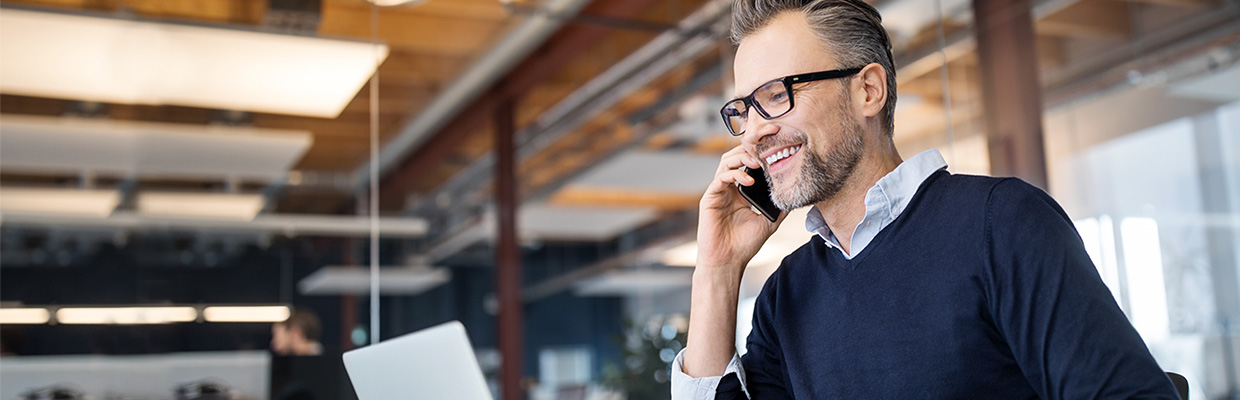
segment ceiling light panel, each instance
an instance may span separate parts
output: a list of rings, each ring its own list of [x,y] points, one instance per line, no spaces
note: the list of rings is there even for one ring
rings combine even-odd
[[[42,324],[47,323],[50,317],[49,311],[44,308],[2,308],[0,311],[0,324]]]
[[[213,126],[70,118],[42,117],[6,114],[0,124],[0,169],[42,174],[51,173],[76,174],[86,170],[98,175],[136,176],[146,178],[181,178],[216,180],[224,178],[236,178],[254,181],[281,180],[311,146],[313,138],[309,131],[266,129],[247,127]],[[7,77],[0,77],[0,82],[7,81]]]
[[[197,311],[194,307],[180,306],[171,306],[167,307],[86,307],[64,308],[57,310],[56,317],[58,324],[162,324],[180,322],[191,322],[197,319]]]
[[[240,220],[251,220],[264,208],[265,200],[262,195],[254,194],[152,192],[144,192],[137,195],[137,205],[138,213],[147,215],[171,217]]]
[[[688,151],[628,151],[595,166],[572,181],[572,184],[581,186],[635,191],[645,193],[666,193],[670,195],[701,195],[705,190],[719,163],[719,156],[693,153]]]
[[[96,218],[101,218],[109,216],[120,202],[121,196],[117,190],[42,188],[7,187],[0,187],[0,212],[4,213],[49,214],[65,216]]]
[[[290,315],[290,310],[288,306],[210,306],[203,309],[203,316],[206,322],[264,322],[268,323],[281,322],[287,320]]]
[[[658,216],[657,210],[651,207],[636,207],[630,208],[604,207],[564,206],[537,203],[522,206],[519,210],[521,237],[531,239],[575,241],[597,241],[608,240],[624,232],[655,220]]]
[[[126,104],[177,105],[330,118],[338,116],[389,53],[386,45],[342,40],[271,33],[11,9],[4,9],[0,14],[0,93]]]
[[[327,266],[319,269],[299,282],[298,286],[300,294],[309,295],[341,295],[345,294],[362,295],[370,293],[370,268],[338,266]],[[441,268],[417,267],[380,267],[379,292],[383,295],[416,295],[439,286],[451,280],[451,271]]]

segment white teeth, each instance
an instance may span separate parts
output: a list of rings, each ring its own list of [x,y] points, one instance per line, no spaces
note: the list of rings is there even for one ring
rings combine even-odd
[[[796,146],[798,147],[786,148],[771,155],[766,158],[766,160],[768,165],[772,164],[789,156],[795,154],[800,150],[800,146]]]

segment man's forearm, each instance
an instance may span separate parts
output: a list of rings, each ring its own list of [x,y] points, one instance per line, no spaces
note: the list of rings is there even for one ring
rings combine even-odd
[[[738,295],[742,271],[738,267],[732,271],[725,271],[721,268],[704,268],[700,266],[694,271],[691,293],[691,313],[686,348],[684,355],[684,371],[687,375],[695,377],[716,376],[722,375],[735,353],[735,333]]]

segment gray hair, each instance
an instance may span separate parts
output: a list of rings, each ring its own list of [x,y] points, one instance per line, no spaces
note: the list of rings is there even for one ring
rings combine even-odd
[[[731,34],[732,40],[736,43],[769,24],[774,17],[785,12],[799,12],[806,16],[809,25],[841,64],[838,68],[850,68],[863,66],[872,63],[879,63],[887,72],[887,98],[881,113],[889,138],[894,131],[894,110],[897,98],[895,69],[890,38],[881,24],[881,17],[876,9],[861,0],[736,0],[734,4]]]

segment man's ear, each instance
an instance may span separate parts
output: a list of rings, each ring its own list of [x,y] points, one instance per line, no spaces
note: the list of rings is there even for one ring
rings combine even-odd
[[[877,63],[870,63],[864,67],[859,73],[856,81],[864,95],[856,100],[861,100],[861,105],[864,116],[868,118],[877,116],[882,110],[887,100],[886,96],[888,92],[887,83],[887,72],[883,66]]]

